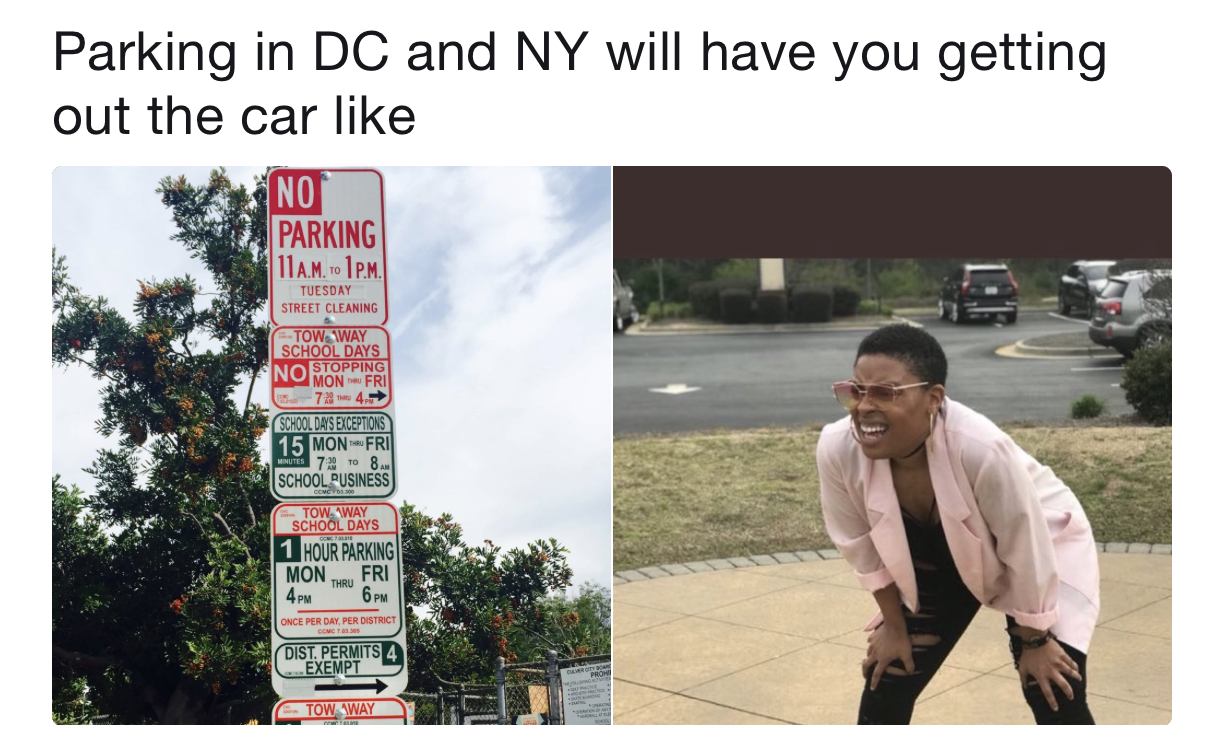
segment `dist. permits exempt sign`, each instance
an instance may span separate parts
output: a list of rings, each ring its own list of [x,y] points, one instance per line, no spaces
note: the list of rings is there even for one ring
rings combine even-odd
[[[270,295],[270,316],[275,325],[321,325],[328,316],[338,325],[383,325],[388,319],[386,293],[386,249],[382,175],[374,169],[276,169],[270,173],[268,183],[268,212]]]
[[[311,503],[281,503],[274,511],[271,543],[273,564],[272,591],[273,630],[278,640],[361,639],[391,639],[403,632],[401,550],[398,509],[389,502]]]

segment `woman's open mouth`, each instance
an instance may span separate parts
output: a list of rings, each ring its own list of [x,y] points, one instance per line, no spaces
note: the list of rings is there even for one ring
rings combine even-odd
[[[889,424],[873,422],[871,423],[859,423],[859,430],[862,446],[872,446],[878,444],[888,432],[890,428]]]

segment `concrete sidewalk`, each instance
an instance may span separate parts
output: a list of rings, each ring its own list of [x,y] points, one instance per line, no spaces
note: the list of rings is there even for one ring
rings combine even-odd
[[[618,584],[614,587],[614,723],[619,724],[854,724],[867,639],[861,629],[877,609],[843,559],[820,560],[676,574]],[[1089,654],[1088,680],[1091,710],[1099,724],[1167,724],[1171,718],[1171,554],[1100,553],[1103,609]],[[1020,692],[1001,613],[983,608],[916,705],[913,724],[1030,724],[1034,722]],[[666,566],[671,574],[681,566]]]

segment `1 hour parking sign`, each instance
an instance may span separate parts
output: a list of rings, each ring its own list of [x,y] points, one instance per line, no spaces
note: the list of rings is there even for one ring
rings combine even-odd
[[[401,542],[398,508],[387,502],[281,503],[274,511],[271,536],[272,558],[272,616],[273,686],[278,694],[289,697],[394,695],[405,690],[408,678],[405,660],[406,644],[403,617]]]
[[[271,171],[268,181],[268,215],[270,292],[270,315],[274,325],[319,325],[329,322],[340,325],[383,325],[388,320],[386,278],[387,269],[382,174],[374,169],[278,169]]]

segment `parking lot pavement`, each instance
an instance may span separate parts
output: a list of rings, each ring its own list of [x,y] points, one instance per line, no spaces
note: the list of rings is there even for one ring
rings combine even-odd
[[[614,342],[614,431],[615,435],[772,427],[797,427],[840,419],[843,409],[827,394],[827,385],[848,375],[864,332],[893,321],[887,317],[846,323],[775,327],[742,327],[667,321],[669,334],[617,336]],[[1120,357],[1107,350],[1044,346],[1047,336],[1076,336],[1085,330],[1083,325],[1062,319],[1051,310],[1022,312],[1016,324],[993,325],[984,320],[955,325],[927,311],[906,319],[932,333],[940,341],[950,364],[948,391],[952,397],[997,421],[1053,421],[1069,419],[1073,402],[1088,393],[1104,402],[1108,416],[1121,417],[1133,413],[1120,387]],[[773,335],[699,335],[718,332]]]

